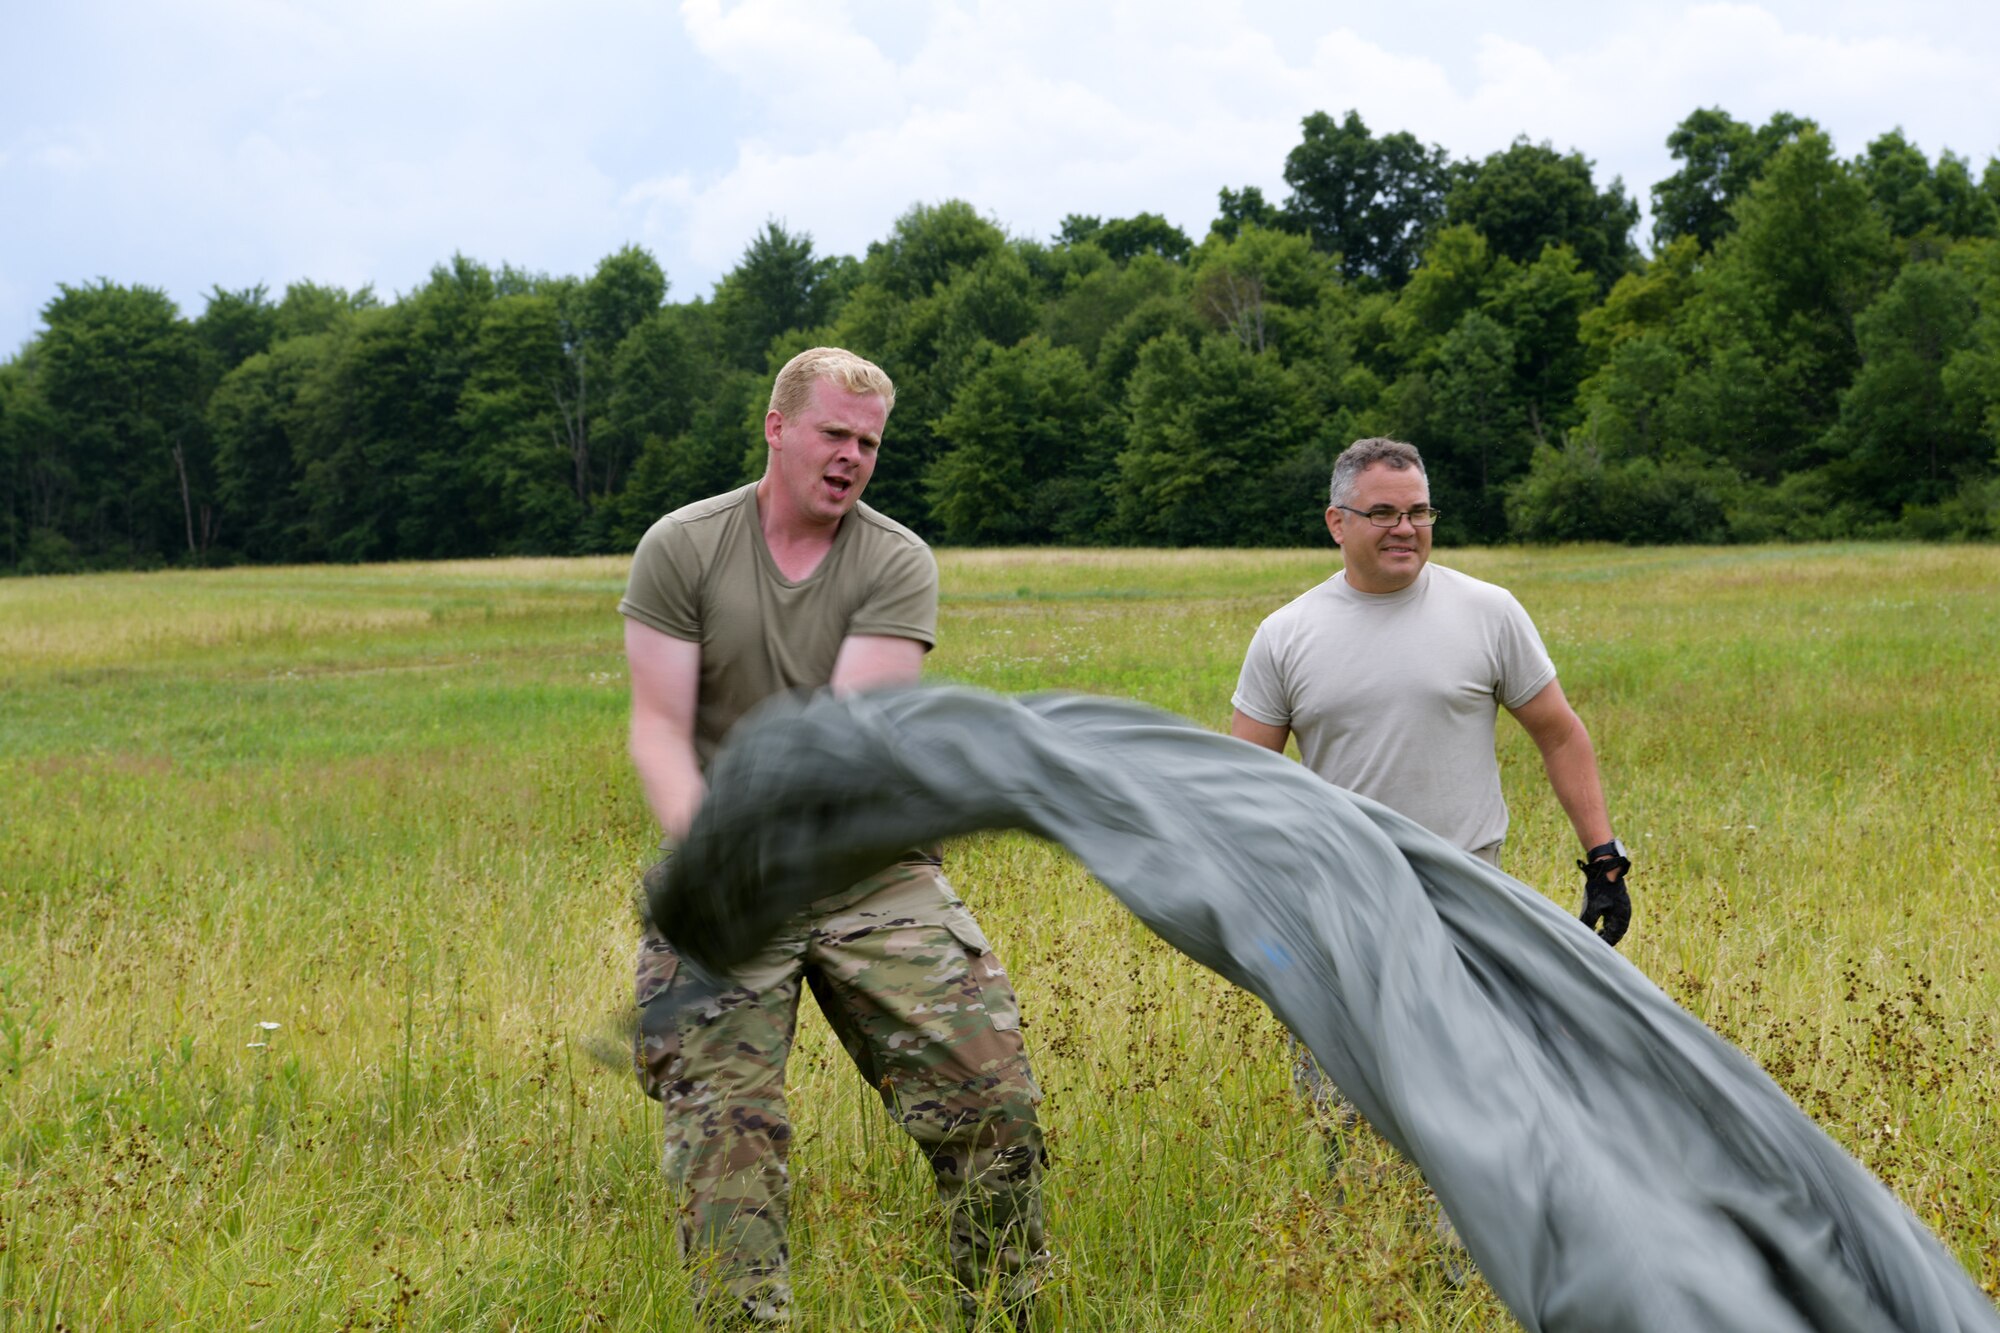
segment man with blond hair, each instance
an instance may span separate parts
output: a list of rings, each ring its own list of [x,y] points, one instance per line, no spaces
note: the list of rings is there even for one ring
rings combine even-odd
[[[928,1159],[948,1215],[949,1244],[963,1308],[973,1317],[989,1293],[1022,1321],[1046,1258],[1038,1187],[1044,1152],[1015,993],[980,928],[944,879],[936,849],[914,849],[897,867],[815,903],[753,961],[708,991],[682,966],[672,943],[648,927],[636,963],[636,998],[643,1012],[635,1059],[642,1087],[665,1108],[664,1170],[677,1197],[679,1242],[694,1268],[697,1303],[716,1324],[783,1325],[790,1321],[787,1220],[789,1126],[783,1085],[802,983],[809,987],[849,1056]],[[632,686],[631,749],[649,805],[671,844],[685,836],[705,795],[704,769],[738,718],[775,692],[828,688],[841,693],[915,682],[935,635],[939,587],[934,557],[915,534],[862,503],[894,401],[894,385],[879,367],[843,349],[814,348],[792,359],[777,376],[764,426],[768,464],[760,481],[667,514],[641,539],[621,605]]]

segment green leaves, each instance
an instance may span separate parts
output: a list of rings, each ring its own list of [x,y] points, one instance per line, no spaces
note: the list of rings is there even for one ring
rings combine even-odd
[[[1980,312],[1972,281],[1956,267],[1935,262],[1906,265],[1885,293],[1855,320],[1863,365],[1841,395],[1839,417],[1828,437],[1828,452],[1846,463],[1847,488],[1886,510],[1940,502],[1955,492],[1966,471],[1975,471],[1991,448],[1974,413],[1956,411],[1943,372],[1972,347]]]
[[[1485,236],[1497,254],[1519,263],[1532,263],[1548,246],[1567,245],[1604,290],[1635,265],[1638,256],[1629,238],[1639,210],[1616,179],[1602,192],[1594,185],[1591,163],[1579,153],[1558,154],[1548,143],[1533,144],[1524,137],[1475,166],[1460,167],[1446,196],[1444,216],[1449,224],[1470,226]]]
[[[1351,280],[1374,280],[1392,288],[1403,285],[1417,265],[1420,251],[1442,214],[1451,171],[1443,148],[1424,145],[1406,131],[1375,138],[1357,112],[1350,110],[1338,124],[1321,111],[1304,118],[1302,141],[1287,155],[1284,177],[1292,192],[1285,205],[1284,224],[1309,234],[1316,249],[1339,256],[1342,273]],[[1239,205],[1239,211],[1252,211],[1261,194]],[[1233,203],[1226,191],[1223,198],[1225,216]]]
[[[996,348],[955,394],[950,410],[934,424],[944,450],[925,470],[924,489],[941,539],[954,544],[981,545],[1090,541],[1096,536],[1105,508],[1098,482],[1105,464],[1098,444],[1103,430],[1088,369],[1079,353],[1031,337],[1011,348]]]
[[[898,399],[868,501],[928,536],[956,543],[1323,543],[1324,471],[1335,449],[1362,435],[1396,434],[1424,450],[1450,544],[1612,529],[1673,540],[1729,536],[1982,533],[2000,523],[2000,159],[1981,168],[1945,150],[1933,160],[1896,130],[1844,160],[1814,123],[1782,111],[1756,127],[1713,107],[1691,113],[1666,139],[1680,169],[1653,187],[1655,255],[1633,250],[1634,205],[1619,180],[1600,187],[1588,157],[1523,138],[1479,161],[1454,162],[1406,132],[1375,133],[1357,113],[1309,115],[1282,166],[1288,193],[1281,207],[1252,185],[1218,191],[1218,215],[1198,245],[1161,213],[1067,214],[1050,241],[1016,237],[964,199],[914,205],[859,259],[818,254],[809,235],[768,219],[711,293],[667,305],[668,277],[642,247],[622,246],[584,276],[557,276],[455,256],[394,301],[311,283],[212,291],[199,319],[185,320],[161,292],[106,283],[60,289],[40,336],[0,368],[0,572],[235,561],[372,560],[626,550],[660,513],[759,475],[769,377],[795,351],[830,342],[871,357],[897,380]],[[1603,509],[1635,500],[1674,518],[1606,527]]]
[[[59,521],[60,529],[94,549],[137,561],[175,552],[198,558],[213,540],[213,485],[200,418],[202,350],[195,334],[163,292],[141,286],[124,287],[103,280],[87,288],[65,286],[43,312],[47,330],[40,340],[38,386],[57,436],[49,445],[66,456],[76,486]]]
[[[1255,353],[1234,338],[1209,337],[1195,347],[1171,332],[1144,347],[1128,387],[1125,447],[1117,456],[1116,523],[1128,540],[1165,545],[1263,545],[1295,542],[1308,514],[1317,516],[1324,507],[1324,495],[1277,478],[1301,451],[1311,453],[1321,475],[1331,459],[1314,439],[1314,419],[1301,383],[1272,352]]]
[[[771,341],[787,331],[817,327],[829,319],[838,289],[829,279],[835,268],[833,260],[815,257],[810,235],[792,235],[777,221],[769,221],[747,248],[738,264],[716,287],[714,310],[723,351],[732,365],[755,372],[766,369]]]
[[[1738,121],[1718,107],[1694,111],[1667,137],[1666,144],[1683,168],[1653,186],[1654,244],[1661,249],[1682,238],[1690,238],[1702,249],[1711,249],[1735,227],[1734,207],[1760,175],[1772,154],[1804,131],[1815,128],[1812,123],[1781,111],[1759,129]]]

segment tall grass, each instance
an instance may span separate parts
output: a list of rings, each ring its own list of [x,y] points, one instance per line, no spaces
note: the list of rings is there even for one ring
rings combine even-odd
[[[630,887],[653,839],[624,751],[625,681],[615,612],[622,560],[539,560],[0,581],[0,1328],[686,1328],[686,1281],[672,1261],[654,1110],[617,1062],[631,944]],[[1511,587],[1534,614],[1599,748],[1618,828],[1635,849],[1638,920],[1623,950],[1676,998],[1750,1052],[1834,1135],[1889,1183],[1989,1289],[2000,1281],[1996,796],[2000,784],[2000,550],[1858,546],[1745,550],[1452,552],[1447,562]],[[1411,1175],[1376,1145],[1341,1202],[1291,1098],[1277,1027],[1261,1007],[1147,937],[1062,853],[1005,835],[954,847],[948,869],[997,941],[1023,996],[1054,1155],[1047,1200],[1059,1255],[1043,1326],[1088,1329],[1504,1329],[1513,1325],[1484,1286],[1442,1283]],[[1132,696],[1221,727],[1243,648],[1260,617],[1330,571],[1323,552],[945,552],[945,619],[931,674],[1000,690],[1078,689]],[[815,1019],[793,1059],[796,1282],[811,1328],[953,1327],[939,1223],[923,1170]],[[1572,841],[1519,728],[1502,721],[1512,872],[1572,902]]]

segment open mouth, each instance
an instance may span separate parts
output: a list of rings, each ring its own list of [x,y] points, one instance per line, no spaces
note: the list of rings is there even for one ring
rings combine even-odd
[[[845,498],[853,489],[852,479],[828,475],[823,480],[835,498]]]

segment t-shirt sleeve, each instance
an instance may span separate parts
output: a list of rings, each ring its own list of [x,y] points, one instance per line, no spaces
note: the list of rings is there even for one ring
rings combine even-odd
[[[1293,712],[1277,663],[1271,621],[1266,619],[1253,636],[1239,674],[1239,680],[1231,701],[1234,708],[1250,718],[1269,726],[1291,727]]]
[[[930,648],[935,646],[939,598],[939,580],[935,559],[928,547],[916,541],[903,541],[892,547],[884,558],[863,602],[850,617],[846,633],[912,639]]]
[[[1518,708],[1531,700],[1556,678],[1556,669],[1530,617],[1517,600],[1509,593],[1505,598],[1497,636],[1498,654],[1498,700],[1509,710]]]
[[[677,639],[699,643],[703,639],[699,600],[700,567],[697,553],[683,526],[670,516],[655,523],[642,538],[635,553],[625,594],[618,607],[621,614]]]

